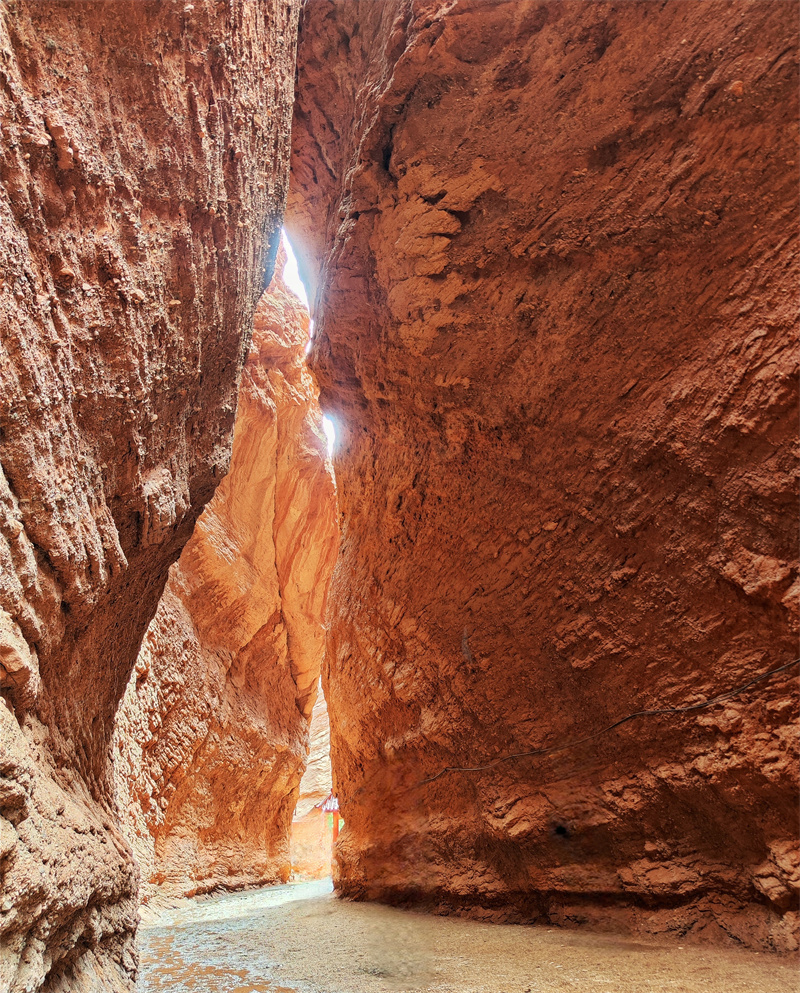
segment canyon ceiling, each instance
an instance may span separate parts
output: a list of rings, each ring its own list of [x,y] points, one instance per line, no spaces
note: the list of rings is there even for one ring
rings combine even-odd
[[[140,880],[186,892],[281,879],[324,641],[334,780],[346,824],[337,849],[336,883],[343,894],[508,920],[614,928],[793,951],[798,948],[797,671],[789,668],[709,708],[644,716],[550,755],[511,757],[585,738],[632,714],[693,706],[793,660],[798,630],[796,487],[798,206],[796,5],[780,2],[631,3],[521,0],[121,0],[117,3],[2,0],[0,25],[0,988],[57,992],[132,989]],[[305,321],[279,284],[256,306],[272,276],[284,217],[311,294],[315,333],[308,361],[336,427],[340,552],[324,614],[337,525],[313,382],[301,359]]]

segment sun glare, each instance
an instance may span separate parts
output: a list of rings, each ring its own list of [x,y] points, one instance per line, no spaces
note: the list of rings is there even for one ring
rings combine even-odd
[[[282,231],[282,237],[283,245],[287,255],[287,262],[284,268],[283,275],[283,279],[288,288],[299,298],[307,310],[309,310],[309,301],[306,289],[299,274],[297,260],[285,231]]]
[[[328,455],[332,457],[336,438],[336,432],[333,420],[327,416],[323,416],[322,422],[328,445]]]

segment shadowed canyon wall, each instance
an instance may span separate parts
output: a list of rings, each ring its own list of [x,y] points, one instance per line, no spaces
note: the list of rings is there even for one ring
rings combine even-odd
[[[241,382],[230,470],[201,516],[171,575],[143,644],[117,718],[114,743],[118,806],[142,873],[142,891],[184,894],[286,880],[290,873],[289,830],[309,747],[309,729],[324,648],[324,608],[338,545],[336,499],[315,385],[305,363],[309,315],[277,276],[256,310],[253,339]]]
[[[609,3],[452,0],[310,0],[302,15],[288,226],[316,292],[313,365],[340,436],[335,462],[344,533],[332,590],[327,663],[334,777],[346,824],[338,849],[340,892],[358,897],[412,902],[499,918],[638,930],[788,950],[797,947],[796,671],[789,670],[707,710],[638,719],[567,751],[469,772],[438,772],[584,737],[631,713],[698,703],[795,657],[797,625],[795,497],[797,216],[797,7],[782,3]]]
[[[0,689],[0,987],[5,990],[127,990],[135,973],[136,873],[130,849],[114,820],[108,769],[113,718],[168,575],[204,505],[227,470],[239,379],[255,304],[271,271],[286,190],[297,2],[71,2],[0,2]]]

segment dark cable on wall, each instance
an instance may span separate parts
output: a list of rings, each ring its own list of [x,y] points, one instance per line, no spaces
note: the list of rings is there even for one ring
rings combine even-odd
[[[448,773],[459,772],[463,773],[484,771],[506,762],[524,758],[548,755],[569,749],[596,739],[636,718],[685,713],[706,708],[739,695],[751,687],[800,663],[800,659],[796,659],[761,674],[742,685],[701,702],[681,707],[640,711],[630,714],[606,727],[583,737],[546,748],[514,753],[498,757],[485,764],[469,767],[446,767],[433,776],[420,782],[420,786],[431,783]]]

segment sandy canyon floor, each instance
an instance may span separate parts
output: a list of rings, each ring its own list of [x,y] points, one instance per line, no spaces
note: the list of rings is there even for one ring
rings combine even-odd
[[[181,903],[170,910],[146,910],[140,937],[142,989],[148,993],[165,990],[175,993],[472,993],[555,993],[596,990],[611,993],[794,993],[798,988],[797,970],[792,962],[754,953],[675,945],[551,929],[487,924],[408,912],[378,905],[354,904],[335,898],[329,881],[293,884]]]

